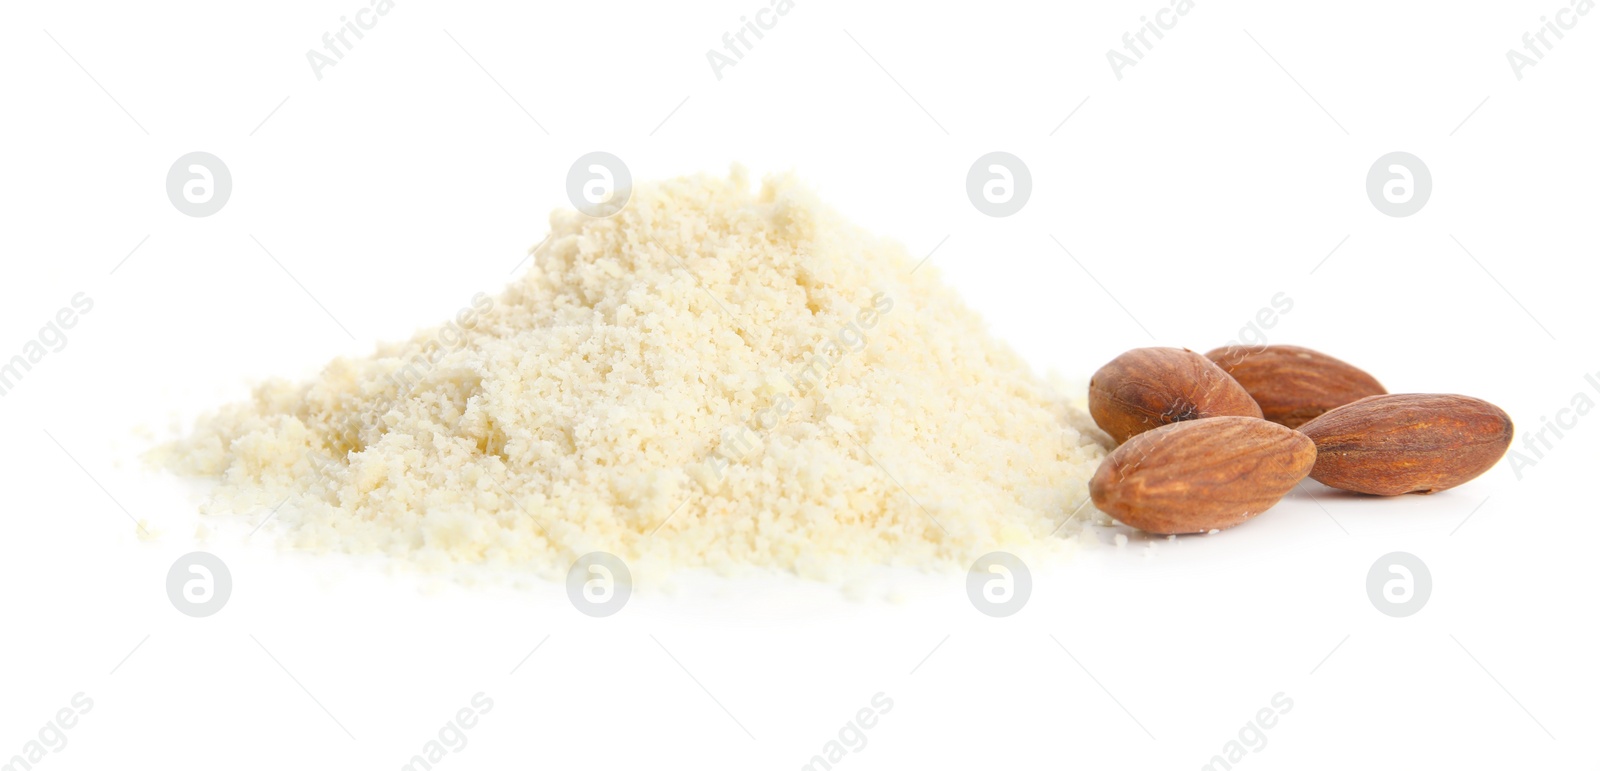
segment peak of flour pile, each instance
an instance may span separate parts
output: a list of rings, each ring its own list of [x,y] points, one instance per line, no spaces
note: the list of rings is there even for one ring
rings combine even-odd
[[[1104,453],[1082,415],[1050,392],[927,267],[917,271],[903,248],[844,221],[789,176],[768,178],[755,192],[738,168],[729,178],[699,176],[637,186],[626,209],[608,219],[558,211],[529,271],[496,296],[480,295],[453,320],[363,358],[338,358],[307,382],[261,384],[250,399],[207,416],[172,455],[175,469],[222,478],[207,513],[254,512],[288,498],[273,525],[293,547],[381,553],[429,567],[472,562],[501,570],[557,574],[588,551],[608,551],[639,569],[771,567],[825,580],[863,566],[961,567],[990,550],[1032,551],[1064,543],[1056,529],[1086,497],[1086,482]]]

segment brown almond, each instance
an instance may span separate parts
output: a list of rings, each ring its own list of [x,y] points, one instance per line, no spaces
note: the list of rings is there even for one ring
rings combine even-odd
[[[1218,417],[1173,424],[1139,434],[1109,454],[1090,481],[1090,493],[1096,507],[1128,525],[1156,534],[1196,533],[1233,527],[1270,508],[1307,476],[1317,458],[1314,444],[1300,432],[1254,417]]]
[[[1319,453],[1310,477],[1331,487],[1378,496],[1436,492],[1454,487],[1483,474],[1503,457],[1513,439],[1514,425],[1507,414],[1493,404],[1471,397],[1443,394],[1393,394],[1368,397],[1330,411],[1300,427],[1300,431],[1315,442]]]
[[[1330,410],[1369,396],[1387,393],[1383,386],[1370,374],[1344,361],[1308,348],[1286,345],[1256,347],[1235,345],[1209,351],[1206,356],[1231,375],[1258,403],[1265,419],[1294,428]]]
[[[1241,385],[1208,358],[1187,349],[1164,347],[1131,349],[1096,371],[1089,385],[1089,410],[1097,425],[1119,443],[1145,431],[1181,421],[1222,416],[1262,417],[1261,409]]]

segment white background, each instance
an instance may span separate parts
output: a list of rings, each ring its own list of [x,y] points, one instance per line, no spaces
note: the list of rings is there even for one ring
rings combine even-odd
[[[564,199],[567,166],[591,149],[620,155],[640,180],[746,165],[756,173],[794,169],[858,223],[897,238],[943,276],[1040,370],[1080,379],[1125,348],[1159,343],[1206,350],[1229,340],[1280,291],[1295,304],[1267,336],[1352,359],[1397,391],[1463,392],[1499,403],[1532,434],[1600,373],[1595,314],[1596,98],[1600,13],[1589,13],[1518,81],[1505,54],[1566,3],[1199,3],[1119,82],[1105,55],[1165,3],[992,3],[966,10],[801,1],[734,67],[715,78],[705,54],[763,2],[432,4],[403,0],[318,81],[305,55],[362,2],[9,4],[0,14],[4,275],[0,288],[0,354],[9,359],[79,291],[95,307],[0,405],[6,507],[0,521],[0,762],[18,752],[79,691],[95,703],[39,768],[399,768],[479,691],[495,705],[440,768],[801,768],[879,691],[895,705],[838,768],[1201,768],[1280,691],[1295,705],[1236,768],[1595,768],[1596,514],[1592,491],[1600,417],[1586,415],[1518,476],[1506,462],[1471,484],[1431,497],[1356,499],[1314,486],[1248,525],[1216,536],[1102,547],[1066,564],[1035,566],[1034,598],[1018,616],[991,620],[967,603],[963,576],[892,577],[858,597],[799,581],[686,581],[672,593],[648,586],[615,618],[580,616],[557,583],[474,587],[389,574],[383,566],[283,553],[236,522],[204,545],[230,564],[235,594],[220,615],[191,620],[167,602],[166,568],[195,546],[196,489],[140,465],[138,455],[198,411],[241,397],[261,377],[310,375],[324,362],[445,319],[479,290],[498,291]],[[997,220],[976,212],[963,191],[968,166],[989,150],[1013,152],[1031,167],[1034,195],[1019,215]],[[168,166],[196,149],[222,157],[235,182],[227,207],[203,220],[179,214],[163,191]],[[1373,160],[1396,149],[1415,153],[1432,169],[1432,199],[1411,218],[1379,214],[1363,189]],[[1431,568],[1434,594],[1417,616],[1390,619],[1367,600],[1366,571],[1391,551],[1412,552]],[[131,517],[158,535],[137,539]]]

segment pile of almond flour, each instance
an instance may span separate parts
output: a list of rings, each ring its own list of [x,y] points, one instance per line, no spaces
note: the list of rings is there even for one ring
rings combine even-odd
[[[754,193],[741,170],[729,178],[695,177],[636,187],[626,209],[607,219],[558,211],[529,271],[497,296],[480,295],[450,322],[363,358],[335,360],[309,382],[267,382],[250,399],[203,418],[193,434],[169,449],[167,465],[186,473],[221,477],[205,512],[255,515],[284,501],[270,526],[295,548],[381,553],[426,566],[470,563],[549,574],[563,573],[579,554],[606,550],[643,569],[771,567],[821,579],[871,564],[962,569],[984,552],[1059,549],[1097,514],[1089,507],[1058,529],[1087,497],[1086,484],[1105,452],[1087,418],[1048,390],[927,267],[918,270],[902,248],[850,225],[789,177],[770,178]]]

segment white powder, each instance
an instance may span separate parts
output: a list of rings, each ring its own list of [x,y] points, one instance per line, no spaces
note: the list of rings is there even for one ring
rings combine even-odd
[[[1097,514],[1089,507],[1058,529],[1087,497],[1086,482],[1105,452],[1085,416],[1051,393],[926,266],[918,270],[902,248],[849,225],[788,177],[769,178],[754,195],[741,169],[727,179],[696,177],[637,187],[626,210],[606,220],[558,211],[528,273],[495,298],[480,295],[448,326],[425,331],[366,358],[335,360],[310,382],[262,384],[250,399],[206,418],[167,460],[177,470],[223,478],[207,513],[254,513],[288,499],[271,524],[295,547],[383,553],[431,567],[460,562],[557,575],[587,551],[608,551],[643,569],[773,567],[829,580],[863,566],[959,567],[993,549],[1032,553],[1059,549]]]

